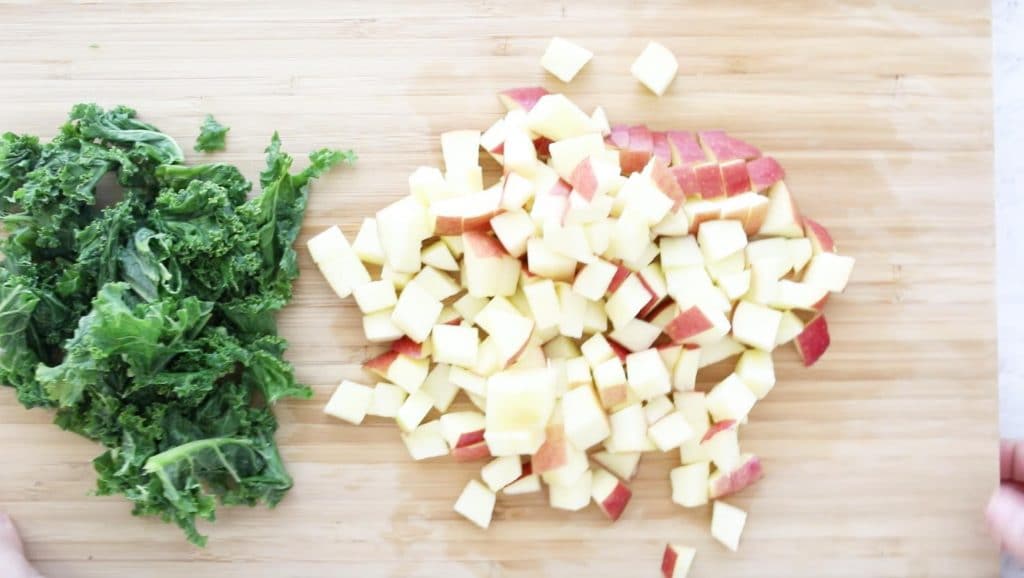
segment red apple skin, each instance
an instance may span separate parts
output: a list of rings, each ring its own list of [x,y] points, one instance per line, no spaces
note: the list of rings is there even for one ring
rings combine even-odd
[[[564,429],[559,425],[552,425],[547,428],[545,441],[531,458],[531,472],[539,474],[554,470],[566,464],[567,460],[567,441],[564,435]]]
[[[491,458],[489,448],[485,442],[480,442],[469,446],[457,447],[452,450],[452,454],[457,462],[464,462],[481,460]]]
[[[653,137],[651,131],[644,125],[634,125],[629,128],[630,144],[630,149],[642,151],[653,152]]]
[[[759,192],[767,189],[779,181],[783,180],[785,176],[785,172],[781,165],[772,157],[767,156],[748,162],[746,167],[752,189]]]
[[[462,234],[463,242],[467,250],[472,251],[475,257],[486,258],[500,258],[508,255],[504,248],[496,238],[477,231],[467,231]]]
[[[761,156],[761,151],[755,147],[739,139],[732,137],[720,130],[699,132],[700,142],[706,150],[710,152],[711,156],[720,162],[735,160],[749,160],[756,159]]]
[[[752,207],[744,221],[744,229],[747,235],[751,236],[755,235],[760,230],[767,216],[770,207],[770,203],[763,203],[755,207]]]
[[[548,91],[542,87],[536,86],[522,87],[505,90],[499,93],[499,99],[507,110],[511,110],[521,108],[528,112],[532,109],[540,98],[548,94]]]
[[[668,323],[664,329],[664,333],[668,335],[672,340],[678,343],[714,327],[697,305],[684,311],[681,311],[673,320]]]
[[[680,189],[686,197],[696,197],[700,196],[700,188],[695,171],[692,166],[674,166],[671,170]]]
[[[684,131],[667,131],[666,135],[673,153],[673,166],[687,166],[706,161],[707,157],[697,140],[692,132]]]
[[[803,222],[805,230],[805,236],[810,239],[818,252],[835,252],[835,244],[833,239],[828,230],[821,224],[807,217],[803,217]]]
[[[666,545],[661,566],[661,571],[664,578],[673,578],[674,569],[677,562],[678,556],[677,552],[670,545]]]
[[[587,157],[576,166],[570,178],[570,183],[577,194],[589,202],[594,198],[598,184],[593,168],[590,157]]]
[[[504,142],[501,142],[494,147],[487,152],[489,152],[494,155],[503,155],[504,147]]]
[[[668,164],[660,159],[657,159],[652,166],[651,179],[659,190],[668,197],[674,201],[673,210],[678,210],[681,205],[685,202],[686,196],[671,170],[669,169]]]
[[[651,133],[652,137],[652,149],[654,156],[663,161],[667,165],[672,163],[672,152],[665,132],[656,131]]]
[[[723,163],[719,167],[727,196],[733,196],[751,190],[751,185],[746,165],[743,160],[736,160]]]
[[[526,461],[522,466],[522,473],[519,479],[526,477],[533,474],[532,461]]]
[[[632,496],[631,490],[620,482],[614,488],[611,493],[598,503],[602,512],[612,521],[617,521],[628,504]]]
[[[550,153],[549,148],[553,141],[545,137],[539,137],[533,141],[533,142],[538,158],[543,159],[550,157]]]
[[[363,367],[366,370],[377,374],[385,378],[389,367],[397,358],[400,354],[398,351],[390,350],[364,362]]]
[[[607,139],[607,141],[615,147],[624,150],[629,148],[629,127],[625,125],[615,125],[611,127],[611,132]]]
[[[485,430],[481,429],[478,430],[461,433],[454,447],[459,448],[467,447],[478,443],[484,441],[484,436]]]
[[[422,344],[416,342],[407,336],[404,336],[391,343],[391,351],[396,352],[411,358],[418,359],[423,358],[423,349]]]
[[[623,174],[628,175],[634,172],[641,171],[653,154],[653,139],[651,133],[647,127],[643,125],[634,125],[629,128],[629,144],[628,149],[624,149],[620,151],[620,164]]]
[[[617,269],[608,288],[608,293],[610,294],[615,292],[622,284],[632,271],[620,264],[616,264]]]
[[[736,425],[736,420],[722,420],[724,421],[717,422],[710,426],[703,437],[700,443],[703,443],[709,440],[717,434],[723,431],[730,429]]]
[[[828,348],[830,344],[830,337],[827,324],[824,315],[819,313],[805,326],[803,330],[795,339],[796,348],[805,366],[809,367],[819,360]]]
[[[647,151],[625,150],[620,150],[620,165],[623,175],[627,176],[635,172],[640,172],[650,159],[651,153]]]
[[[718,478],[711,486],[709,492],[709,498],[713,500],[728,496],[739,492],[763,478],[763,468],[760,460],[756,455],[752,457],[731,471]]]
[[[721,197],[725,195],[725,188],[721,172],[718,165],[713,163],[705,163],[704,164],[693,166],[700,194],[704,199],[711,199]]]
[[[615,341],[610,339],[607,339],[609,345],[619,359],[623,364],[630,352],[627,348]]]

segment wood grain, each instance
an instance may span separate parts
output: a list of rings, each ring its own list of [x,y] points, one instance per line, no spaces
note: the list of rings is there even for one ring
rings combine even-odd
[[[539,83],[566,92],[587,108],[602,103],[614,121],[646,122],[657,127],[726,128],[781,158],[804,211],[824,222],[858,263],[852,286],[828,308],[834,346],[818,366],[804,371],[788,349],[777,354],[780,385],[753,413],[745,445],[765,458],[766,480],[734,501],[751,513],[741,552],[732,555],[709,539],[709,510],[685,511],[670,504],[667,476],[674,457],[645,456],[634,497],[621,522],[611,527],[594,507],[575,515],[550,511],[539,496],[500,499],[492,530],[484,533],[454,515],[450,506],[477,466],[410,462],[393,425],[376,420],[359,429],[328,420],[319,410],[340,378],[363,378],[357,364],[367,355],[353,303],[338,303],[303,255],[304,274],[281,324],[300,377],[317,389],[314,401],[282,403],[280,441],[297,487],[276,510],[223,510],[204,551],[187,546],[176,528],[131,517],[120,499],[89,497],[96,446],[50,426],[48,413],[19,408],[9,390],[0,391],[0,439],[4,440],[0,503],[21,524],[31,557],[53,578],[117,577],[540,576],[654,576],[667,539],[699,547],[694,576],[887,577],[996,576],[996,553],[984,535],[981,507],[996,481],[996,439],[990,35],[988,4],[982,0],[723,2],[516,2],[475,1],[259,2],[0,3],[0,129],[51,135],[70,105],[82,100],[133,105],[149,120],[190,145],[206,112],[232,127],[228,152],[216,155],[255,176],[270,132],[280,130],[288,150],[299,153],[324,145],[354,147],[361,156],[358,168],[329,176],[315,189],[302,239],[332,223],[354,233],[361,218],[406,192],[406,176],[415,166],[440,162],[437,134],[446,129],[488,126],[500,109],[492,93],[504,87]],[[679,56],[682,73],[664,98],[650,97],[628,74],[629,64],[649,38],[663,42]],[[547,40],[558,33],[592,48],[597,57],[570,87],[546,77],[536,64]]]

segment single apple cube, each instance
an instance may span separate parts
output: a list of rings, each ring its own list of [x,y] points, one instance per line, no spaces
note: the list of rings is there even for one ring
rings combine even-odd
[[[416,461],[448,455],[449,449],[440,431],[440,425],[437,419],[423,424],[412,431],[401,435],[403,441],[412,458]]]
[[[626,359],[627,373],[627,383],[640,400],[646,400],[669,393],[671,389],[671,378],[656,349],[648,349],[644,351],[629,354]]]
[[[747,387],[756,395],[759,400],[764,398],[776,383],[776,378],[771,354],[760,350],[746,350],[740,357],[735,369],[736,373]]]
[[[752,275],[750,269],[732,273],[721,276],[717,281],[717,285],[725,294],[730,301],[736,301],[747,293],[750,288]]]
[[[362,367],[369,371],[375,373],[389,382],[400,386],[409,394],[415,393],[421,387],[429,372],[429,360],[425,358],[413,358],[395,351],[389,351],[365,362]]]
[[[732,320],[732,331],[734,339],[744,344],[770,353],[775,347],[779,327],[782,317],[782,313],[774,309],[758,304],[747,301],[740,301],[736,307]]]
[[[541,97],[527,115],[527,125],[529,129],[552,141],[556,141],[597,131],[588,115],[562,94],[549,94]]]
[[[475,297],[509,296],[515,293],[521,270],[521,263],[506,252],[499,241],[494,238],[479,232],[465,232],[462,236],[466,249],[464,261],[465,285],[469,293]]]
[[[830,344],[830,337],[826,320],[822,314],[818,314],[810,321],[806,325],[803,330],[795,339],[795,344],[798,352],[805,366],[811,366],[821,357],[828,348]]]
[[[373,397],[373,389],[365,385],[344,380],[332,395],[324,409],[325,414],[353,424],[358,425],[362,422],[370,407]]]
[[[477,167],[479,163],[479,153],[481,137],[480,131],[474,130],[456,130],[442,133],[440,139],[446,170],[460,169],[470,167]]]
[[[777,283],[773,298],[767,304],[774,308],[787,310],[796,309],[819,312],[828,298],[828,289],[801,282],[795,282],[784,279]]]
[[[577,260],[553,252],[541,238],[531,238],[527,245],[527,255],[528,269],[531,274],[559,281],[571,282],[575,275]]]
[[[745,511],[719,500],[714,502],[712,515],[711,530],[712,536],[726,547],[734,552],[738,550],[740,540],[745,524],[747,516]]]
[[[416,273],[421,268],[420,253],[422,241],[430,237],[432,232],[428,226],[429,218],[426,207],[411,196],[407,196],[378,211],[376,218],[378,234],[385,256],[385,264],[397,273]]]
[[[588,300],[597,301],[603,298],[607,291],[617,270],[616,266],[599,259],[585,265],[577,274],[573,282],[573,290]]]
[[[473,368],[477,361],[479,342],[479,333],[476,328],[456,325],[439,325],[434,327],[431,337],[431,341],[433,345],[433,358],[435,362],[450,364],[466,368]]]
[[[607,417],[592,387],[587,384],[570,390],[562,396],[562,409],[564,420],[564,428],[567,439],[578,449],[585,450],[605,440],[610,434],[610,428]]]
[[[672,402],[667,395],[663,395],[650,399],[644,403],[645,418],[649,426],[652,425],[673,411],[674,407]]]
[[[632,319],[626,324],[609,333],[609,338],[622,346],[629,352],[639,352],[651,348],[654,343],[660,336],[662,332],[662,328],[648,322],[638,319]]]
[[[821,224],[804,216],[803,220],[805,235],[811,242],[814,256],[823,252],[836,252],[836,245],[829,231]]]
[[[521,209],[500,214],[491,219],[490,224],[497,238],[508,253],[512,256],[518,258],[526,253],[527,243],[536,233],[536,225],[527,213]]]
[[[475,297],[467,293],[458,299],[453,303],[453,307],[464,320],[469,323],[473,323],[477,314],[489,303],[489,299],[481,297]]]
[[[565,462],[559,466],[542,473],[538,470],[535,470],[540,474],[543,481],[551,486],[570,486],[588,471],[589,464],[586,452],[577,449],[567,442],[565,448]]]
[[[628,406],[610,415],[611,435],[605,443],[606,449],[613,452],[645,451],[648,446],[647,425],[646,419],[641,405],[637,403]]]
[[[582,344],[580,349],[583,356],[596,373],[596,368],[603,363],[616,357],[614,351],[609,344],[606,338],[601,333],[595,333]],[[623,373],[621,383],[625,384],[625,374]]]
[[[846,288],[855,263],[854,258],[829,252],[822,252],[812,258],[803,277],[803,283],[822,288],[834,293],[842,292]]]
[[[708,410],[714,420],[718,421],[729,420],[742,421],[749,413],[757,401],[757,397],[745,384],[740,377],[733,373],[709,391],[706,399]]]
[[[358,233],[352,244],[352,249],[363,263],[368,263],[378,265],[383,265],[385,261],[384,251],[378,236],[376,220],[372,218],[364,218]]]
[[[541,66],[550,73],[565,83],[570,82],[578,73],[593,57],[592,52],[574,43],[559,37],[553,37],[541,59]]]
[[[708,429],[700,443],[702,448],[712,463],[719,469],[730,470],[738,464],[740,457],[736,420],[727,420],[716,423]]]
[[[559,298],[561,316],[559,320],[559,334],[581,340],[583,333],[584,319],[588,305],[587,300],[578,294],[573,292],[570,285],[560,282],[557,286]]]
[[[421,250],[421,262],[426,265],[445,271],[459,271],[458,265],[450,250],[442,241],[436,241]]]
[[[613,473],[620,478],[628,481],[636,474],[639,462],[642,456],[641,452],[620,452],[614,453],[606,451],[602,451],[596,453],[591,456],[596,462]]]
[[[745,346],[734,339],[730,337],[725,337],[720,340],[706,345],[701,348],[701,356],[698,365],[699,369],[719,362],[740,354],[746,350]]]
[[[484,482],[491,491],[496,493],[521,477],[522,473],[522,465],[519,456],[505,456],[496,458],[483,467],[481,471],[481,477]]]
[[[729,220],[713,220],[701,223],[697,236],[700,247],[706,261],[711,262],[718,261],[744,249],[747,244],[747,236],[740,222]]]
[[[356,254],[339,228],[335,226],[324,231],[310,239],[307,244],[312,258],[331,287],[340,298],[345,298],[349,296],[354,288],[370,282],[370,276],[365,267]]]
[[[530,465],[529,462],[523,466],[524,475],[504,488],[502,492],[507,495],[517,495],[540,492],[542,488],[540,476],[532,473],[526,474]]]
[[[661,569],[663,578],[686,578],[691,567],[696,554],[696,549],[676,544],[667,544],[663,557]]]
[[[565,360],[567,381],[570,389],[593,384],[593,379],[589,364],[585,358],[581,356],[576,356]]]
[[[709,429],[711,424],[706,405],[706,395],[704,392],[689,391],[685,392],[678,392],[674,394],[674,404],[676,409],[682,413],[694,434],[693,440],[699,444]]]
[[[369,314],[388,309],[394,307],[397,302],[397,296],[393,285],[390,281],[382,280],[366,282],[353,290],[353,295],[361,311],[365,314]]]
[[[484,191],[483,182],[483,174],[481,166],[467,166],[450,169],[445,172],[445,180],[452,196],[457,197],[466,196]]]
[[[569,460],[570,447],[565,435],[564,425],[558,421],[557,417],[553,415],[552,423],[547,426],[544,442],[531,457],[532,470],[534,474],[542,475],[561,468],[567,464]],[[579,469],[577,475],[582,473],[583,469]]]
[[[452,412],[442,415],[439,421],[442,435],[449,447],[453,449],[470,446],[484,441],[485,421],[484,415],[475,411]]]
[[[708,480],[709,494],[710,499],[718,499],[738,492],[755,483],[763,477],[763,471],[760,459],[756,456],[747,454],[740,457],[739,464],[729,470],[717,470]]]
[[[683,237],[663,237],[659,239],[659,243],[662,267],[665,269],[694,266],[704,266],[704,257],[694,236],[685,236]]]
[[[499,100],[506,110],[522,110],[529,111],[543,95],[549,94],[543,87],[535,86],[509,89],[501,92],[498,95]]]
[[[703,345],[714,343],[727,335],[731,327],[729,321],[721,312],[702,305],[695,305],[683,311],[665,327],[664,332],[676,343]]]
[[[657,224],[651,230],[656,236],[668,236],[672,237],[686,235],[690,229],[689,217],[683,209],[674,210],[668,214]]]
[[[432,329],[439,317],[443,304],[420,286],[411,283],[402,292],[395,306],[391,317],[394,324],[402,330],[404,334],[418,342],[423,342],[428,338]]]
[[[699,368],[702,353],[700,348],[683,348],[672,370],[672,387],[678,392],[695,390],[697,374]]]
[[[571,483],[566,485],[553,484],[549,486],[549,503],[552,508],[570,511],[580,511],[590,503],[592,491],[592,472],[588,470]]]
[[[651,243],[650,238],[650,223],[647,217],[637,209],[628,208],[612,225],[609,240],[609,245],[605,255],[620,259],[624,261],[633,261],[641,259],[648,251],[648,247]]]
[[[459,366],[451,366],[449,370],[449,378],[453,384],[458,386],[470,395],[485,397],[487,393],[487,378],[472,371]]]
[[[386,309],[381,311],[370,314],[363,317],[363,330],[367,341],[374,343],[390,342],[403,336],[403,332],[391,321],[392,309]]]
[[[395,385],[383,382],[378,384],[374,387],[370,405],[367,410],[367,415],[393,418],[397,416],[400,408],[404,402],[407,396],[406,392],[401,388]]]
[[[542,348],[545,354],[548,359],[562,359],[567,360],[579,357],[581,352],[574,339],[559,335],[550,339],[543,344]],[[581,357],[580,361],[586,366],[585,361]]]
[[[732,274],[741,273],[746,270],[746,259],[743,251],[738,251],[728,256],[715,262],[706,262],[705,267],[710,278],[717,283],[725,276]]]
[[[693,437],[693,432],[683,414],[674,410],[649,428],[648,433],[651,440],[659,450],[665,452],[679,447]]]
[[[617,406],[626,400],[627,392],[627,382],[626,375],[621,362],[613,353],[612,357],[594,367],[593,373],[595,382],[603,407],[607,409]]]
[[[813,257],[813,246],[810,239],[804,238],[798,239],[788,239],[787,244],[789,249],[793,271],[800,273]]]
[[[454,510],[461,515],[483,529],[487,529],[491,520],[496,499],[495,493],[475,479],[468,482],[454,505]]]
[[[450,367],[444,364],[436,364],[429,372],[421,388],[422,391],[432,398],[434,407],[442,413],[448,411],[456,396],[459,390],[457,386],[451,383],[448,377]]]
[[[497,456],[519,454],[533,454],[543,441],[545,428],[555,405],[555,374],[549,370],[509,370],[490,376],[487,386],[485,438],[491,446],[491,452]],[[500,433],[512,432],[520,436],[515,439],[522,443],[511,442],[507,439],[500,439]],[[498,449],[490,444],[492,437],[506,443]]]
[[[533,198],[535,194],[535,189],[533,181],[516,172],[506,169],[501,201],[501,208],[507,211],[518,211],[523,209]],[[535,167],[531,166],[531,170]]]
[[[549,279],[542,279],[523,285],[523,292],[528,302],[531,313],[538,329],[545,329],[558,326],[561,316],[559,299],[554,282]]]
[[[748,162],[746,167],[752,190],[759,192],[768,189],[785,178],[785,171],[775,158],[769,157],[762,157]]]
[[[757,234],[764,236],[778,236],[790,238],[798,238],[803,236],[804,230],[800,214],[794,199],[783,181],[779,181],[769,189],[770,205],[763,224]]]
[[[406,291],[410,285],[416,285],[423,289],[435,299],[441,301],[462,292],[462,288],[449,275],[427,265],[421,269],[406,286]]]
[[[593,262],[596,258],[590,247],[583,225],[577,224],[571,224],[561,225],[551,220],[543,222],[543,240],[550,251],[581,263]]]
[[[459,196],[433,202],[430,207],[431,217],[434,221],[434,234],[444,236],[457,235],[467,231],[487,229],[492,218],[501,212],[502,187],[499,183],[485,190],[471,191]]]
[[[596,468],[593,472],[591,487],[591,496],[604,515],[612,521],[617,521],[628,504],[632,496],[631,490],[616,477],[604,469]]]
[[[781,320],[776,342],[777,345],[783,345],[793,340],[803,331],[804,325],[801,319],[791,311],[785,311]]]
[[[710,464],[706,462],[700,462],[675,468],[671,471],[670,475],[672,490],[672,501],[684,507],[691,508],[705,505],[708,501],[708,485],[710,474]]]
[[[632,75],[656,95],[661,96],[675,77],[678,71],[678,63],[672,52],[662,45],[653,41],[648,43],[644,50],[633,63],[630,70]]]
[[[549,150],[551,158],[550,165],[563,180],[573,183],[572,178],[579,164],[592,157],[603,158],[605,149],[605,143],[600,133],[593,132],[556,141],[550,145]]]
[[[396,422],[404,432],[411,432],[419,425],[429,412],[433,405],[433,399],[424,392],[418,390],[408,397],[400,408],[396,417]]]
[[[698,132],[701,145],[707,154],[712,158],[722,163],[738,159],[755,159],[761,156],[761,151],[755,147],[720,130],[710,130]]]
[[[630,274],[622,284],[612,295],[606,303],[605,309],[609,319],[614,327],[621,327],[636,317],[643,308],[650,302],[652,296],[636,274]]]

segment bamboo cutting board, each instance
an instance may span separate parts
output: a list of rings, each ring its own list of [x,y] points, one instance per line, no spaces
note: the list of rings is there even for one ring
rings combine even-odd
[[[372,1],[325,2],[0,3],[0,129],[51,135],[73,102],[125,103],[190,147],[203,115],[212,113],[231,127],[228,151],[213,158],[240,164],[254,178],[271,131],[280,130],[287,149],[300,154],[322,145],[352,147],[361,155],[358,167],[335,173],[316,186],[302,239],[336,222],[353,234],[364,217],[406,192],[406,176],[418,165],[440,163],[438,133],[455,128],[486,128],[501,110],[493,95],[498,89],[535,83],[566,92],[586,109],[602,104],[614,122],[647,123],[657,128],[725,128],[781,159],[804,212],[825,223],[858,263],[850,289],[828,305],[834,345],[818,365],[805,371],[788,347],[776,354],[780,384],[753,412],[744,447],[764,457],[767,478],[732,501],[751,513],[740,552],[732,555],[709,538],[709,509],[687,511],[672,505],[667,475],[677,456],[644,456],[631,504],[620,522],[611,526],[594,507],[578,513],[551,512],[540,495],[500,499],[490,532],[480,531],[451,512],[452,503],[479,464],[411,463],[392,423],[374,419],[359,429],[326,418],[320,410],[338,380],[364,378],[358,364],[367,356],[354,303],[338,303],[304,254],[295,302],[280,319],[300,378],[316,388],[315,400],[281,404],[279,439],[297,485],[277,510],[222,510],[205,551],[187,545],[176,527],[132,517],[121,499],[91,497],[93,444],[52,427],[49,414],[17,407],[10,390],[0,390],[1,506],[21,525],[31,558],[52,578],[432,576],[656,576],[666,540],[699,547],[693,576],[882,577],[996,576],[997,554],[984,535],[981,508],[997,480],[989,9],[986,0],[879,1],[623,2]],[[654,98],[629,77],[629,64],[651,38],[667,44],[680,58],[681,74],[664,98]],[[570,87],[544,74],[537,62],[549,37],[558,34],[577,40],[597,55]]]

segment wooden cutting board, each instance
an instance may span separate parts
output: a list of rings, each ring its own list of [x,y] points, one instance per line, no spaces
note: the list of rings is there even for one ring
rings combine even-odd
[[[732,501],[751,513],[740,553],[731,554],[709,538],[709,509],[684,510],[672,504],[667,476],[676,454],[644,457],[631,504],[618,524],[608,524],[594,507],[576,514],[548,510],[541,495],[500,499],[491,529],[484,533],[452,513],[452,502],[479,465],[411,462],[393,424],[375,419],[358,429],[325,417],[320,410],[341,378],[366,379],[358,365],[368,355],[354,304],[334,298],[305,255],[294,303],[280,319],[300,378],[316,387],[315,400],[281,404],[279,439],[297,485],[277,510],[222,509],[205,551],[187,545],[176,527],[133,517],[121,499],[91,497],[93,444],[50,426],[48,413],[17,407],[10,390],[0,390],[1,509],[10,512],[23,530],[31,558],[52,578],[432,576],[655,576],[666,540],[699,547],[693,576],[883,577],[996,576],[998,555],[985,536],[981,509],[997,478],[990,40],[989,4],[985,0],[721,2],[425,2],[409,1],[323,2],[0,3],[0,129],[52,135],[73,102],[134,105],[144,117],[190,145],[206,112],[231,126],[228,152],[211,157],[189,153],[192,162],[213,158],[240,164],[255,178],[269,134],[280,129],[287,149],[300,154],[324,145],[352,147],[360,154],[359,167],[334,174],[316,186],[302,240],[334,223],[354,234],[361,219],[407,191],[406,175],[418,165],[440,163],[438,133],[449,129],[487,127],[500,111],[496,90],[535,83],[566,92],[587,109],[602,104],[612,120],[668,128],[725,128],[781,159],[803,210],[826,224],[858,264],[850,289],[828,305],[833,347],[816,367],[804,370],[788,346],[776,354],[780,383],[745,428],[745,448],[764,457],[767,478]],[[629,65],[650,38],[664,43],[678,55],[682,72],[665,97],[654,98],[629,77]],[[597,56],[570,87],[544,74],[537,63],[548,39],[558,33],[593,49]]]

